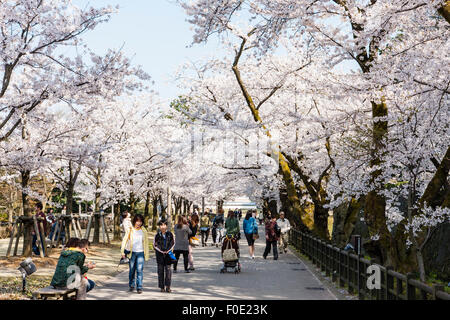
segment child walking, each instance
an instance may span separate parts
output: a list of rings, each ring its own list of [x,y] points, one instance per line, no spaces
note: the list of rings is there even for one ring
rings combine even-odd
[[[171,279],[172,273],[171,266],[172,260],[168,253],[173,250],[175,243],[173,234],[169,231],[167,231],[167,224],[166,220],[162,220],[158,222],[159,230],[155,237],[154,242],[154,247],[156,255],[157,264],[158,280],[158,285],[162,292],[172,292],[170,288],[171,286]]]

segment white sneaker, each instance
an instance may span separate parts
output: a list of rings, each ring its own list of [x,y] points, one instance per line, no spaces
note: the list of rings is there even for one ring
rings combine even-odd
[[[251,259],[255,259],[255,258],[254,254],[252,257],[251,255]]]

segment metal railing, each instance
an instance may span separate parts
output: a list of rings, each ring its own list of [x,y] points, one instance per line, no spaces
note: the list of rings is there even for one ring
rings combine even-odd
[[[373,263],[359,255],[346,251],[309,234],[299,231],[291,229],[289,233],[289,239],[291,244],[298,250],[309,258],[323,272],[341,287],[345,287],[350,294],[357,294],[359,299],[363,300],[367,299],[372,300],[450,300],[450,294],[446,293],[443,286],[437,284],[430,286],[414,278],[412,273],[405,275],[395,271],[390,267],[386,267]],[[377,266],[380,271],[380,289],[369,289],[367,285],[367,281],[371,274],[366,272],[371,265]]]

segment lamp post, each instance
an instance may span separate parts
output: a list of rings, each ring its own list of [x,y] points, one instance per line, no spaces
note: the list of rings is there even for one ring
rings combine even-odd
[[[26,287],[26,277],[32,274],[37,270],[35,264],[33,263],[31,258],[28,258],[21,262],[19,267],[18,270],[22,273],[23,285],[22,292],[25,293]]]

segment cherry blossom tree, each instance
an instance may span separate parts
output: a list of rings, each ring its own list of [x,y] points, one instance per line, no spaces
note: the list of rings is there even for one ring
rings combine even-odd
[[[428,226],[435,225],[428,210],[425,219],[417,219],[425,209],[425,199],[433,203],[436,210],[436,223],[444,221],[446,193],[448,182],[448,144],[439,142],[448,140],[448,112],[442,108],[448,101],[448,55],[442,53],[448,52],[448,2],[438,1],[369,1],[332,1],[328,2],[279,0],[271,1],[179,1],[195,26],[194,43],[206,42],[213,35],[218,35],[225,46],[236,52],[232,61],[212,61],[209,67],[233,72],[242,95],[254,119],[267,134],[268,125],[274,123],[262,117],[258,104],[262,102],[266,106],[276,100],[277,110],[289,110],[289,102],[296,96],[286,94],[286,99],[277,101],[291,80],[300,90],[292,92],[306,96],[305,91],[310,91],[309,101],[302,100],[302,107],[315,109],[315,125],[307,125],[296,113],[295,130],[303,139],[293,155],[280,148],[289,169],[297,173],[312,200],[315,194],[324,194],[315,199],[314,207],[323,198],[323,208],[348,204],[347,214],[354,222],[356,209],[364,206],[365,220],[375,244],[381,249],[383,262],[408,271],[418,264],[421,270],[420,249],[426,241]],[[298,73],[292,72],[286,77],[270,79],[272,86],[262,85],[257,76],[263,79],[271,74],[266,71],[263,77],[256,68],[244,73],[245,65],[262,61],[287,43],[302,53],[313,47],[313,59],[321,66],[315,70],[304,65],[309,74],[295,82],[291,78],[299,77]],[[405,186],[398,180],[407,181],[409,193],[409,209],[399,214],[396,203]],[[327,160],[322,168],[310,165],[304,159],[314,155],[319,159]],[[322,155],[304,152],[305,147],[311,151],[315,143],[326,146],[322,150]],[[418,221],[422,221],[427,231],[414,234],[412,225],[418,226]],[[337,73],[339,67],[351,62],[353,71]],[[287,174],[287,168],[284,173],[286,187],[291,177],[295,187],[295,174]],[[231,114],[225,101],[219,104],[223,114]],[[314,183],[308,183],[309,174],[324,178]],[[255,88],[266,88],[266,94],[258,97]],[[209,92],[210,101],[218,100],[217,92]],[[311,140],[305,139],[305,132],[314,130]],[[206,89],[214,90],[209,82]],[[290,202],[300,202],[295,197]],[[296,61],[289,56],[289,63]],[[412,250],[406,247],[412,242]],[[402,160],[406,153],[408,160]],[[444,19],[437,16],[438,11]]]

